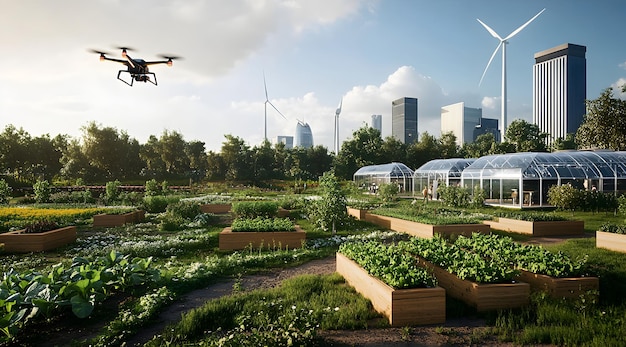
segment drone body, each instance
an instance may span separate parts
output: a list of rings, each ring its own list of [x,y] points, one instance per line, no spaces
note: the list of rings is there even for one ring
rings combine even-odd
[[[173,66],[173,60],[178,59],[180,57],[160,55],[160,57],[166,60],[152,61],[146,61],[143,59],[132,59],[126,52],[133,50],[127,47],[119,47],[122,51],[122,57],[125,59],[118,59],[107,57],[108,53],[95,50],[90,51],[94,53],[100,54],[100,61],[111,61],[120,63],[126,65],[126,70],[119,70],[116,78],[130,86],[133,86],[134,81],[143,82],[149,82],[155,85],[158,85],[156,75],[155,73],[149,71],[149,65],[164,64],[169,66]],[[125,74],[128,74],[130,78],[126,80],[120,77]]]

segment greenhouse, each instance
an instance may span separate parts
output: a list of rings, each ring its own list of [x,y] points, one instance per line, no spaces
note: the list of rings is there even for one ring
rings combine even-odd
[[[368,190],[373,193],[377,192],[380,185],[383,184],[393,183],[398,185],[399,191],[401,193],[411,192],[413,187],[412,180],[414,172],[404,164],[392,162],[392,163],[366,166],[361,168],[353,175],[353,179],[357,187]]]
[[[430,194],[436,199],[436,189],[440,184],[451,185],[459,185],[461,182],[461,174],[466,167],[467,167],[477,159],[452,158],[450,159],[437,159],[429,161],[416,170],[415,171],[413,177],[413,192],[418,193],[423,192],[425,188],[430,190]]]
[[[547,205],[547,192],[551,186],[569,184],[578,189],[594,190],[615,193],[626,193],[626,152],[602,151],[562,151],[553,153],[516,153],[485,156],[477,159],[461,173],[461,185],[473,191],[473,187],[479,186],[484,190],[487,204],[522,207],[539,207]]]

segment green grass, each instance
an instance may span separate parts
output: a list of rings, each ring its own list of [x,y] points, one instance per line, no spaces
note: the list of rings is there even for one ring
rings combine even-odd
[[[337,274],[331,275],[305,275],[286,280],[278,288],[256,290],[251,292],[233,295],[210,301],[201,307],[185,313],[179,322],[164,329],[163,334],[150,342],[147,346],[158,346],[166,343],[188,343],[202,340],[207,345],[217,340],[233,335],[245,334],[249,342],[261,338],[267,343],[268,333],[278,336],[286,332],[293,336],[294,340],[306,342],[317,326],[322,329],[366,329],[368,320],[377,317],[368,301],[358,294],[344,282],[343,278]]]

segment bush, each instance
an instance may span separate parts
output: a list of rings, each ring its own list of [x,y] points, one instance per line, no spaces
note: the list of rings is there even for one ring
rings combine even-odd
[[[471,197],[469,192],[466,188],[455,185],[448,186],[442,185],[437,189],[440,200],[447,206],[456,207],[468,207],[471,201]]]
[[[380,184],[379,192],[381,199],[386,203],[393,201],[396,197],[399,191],[397,184],[391,183]]]
[[[11,197],[12,189],[9,185],[4,179],[0,179],[0,204],[7,204],[9,201]]]
[[[141,193],[137,192],[121,192],[119,196],[119,199],[123,205],[132,206],[137,206],[141,204],[143,197]]]
[[[159,226],[161,231],[175,231],[183,229],[187,222],[188,221],[178,216],[175,216],[171,214],[165,214],[162,218]]]
[[[232,210],[235,215],[239,218],[248,218],[253,219],[258,217],[269,218],[277,216],[278,209],[278,205],[276,202],[268,201],[243,201],[241,202],[237,202],[232,205]]]
[[[38,180],[33,186],[33,190],[35,197],[35,201],[38,203],[42,203],[49,202],[51,193],[51,188],[50,183],[46,180]]]
[[[148,196],[152,196],[159,195],[161,189],[156,179],[152,179],[145,182],[145,195]]]
[[[163,196],[158,195],[156,196],[147,196],[143,198],[142,208],[146,211],[150,213],[161,213],[166,211],[168,204],[177,202],[180,200],[177,198],[170,198]]]
[[[119,200],[121,182],[118,180],[114,180],[116,181],[110,181],[106,183],[105,190],[105,202],[108,204],[112,203]]]
[[[195,202],[191,201],[180,201],[168,205],[166,209],[166,213],[174,217],[179,217],[186,220],[192,220],[198,215],[202,213],[199,204]]]

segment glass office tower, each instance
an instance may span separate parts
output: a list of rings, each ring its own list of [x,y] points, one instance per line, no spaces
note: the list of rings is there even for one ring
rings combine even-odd
[[[418,99],[416,98],[405,97],[400,99],[399,99],[392,102],[392,135],[400,141],[408,145],[418,140]]]

